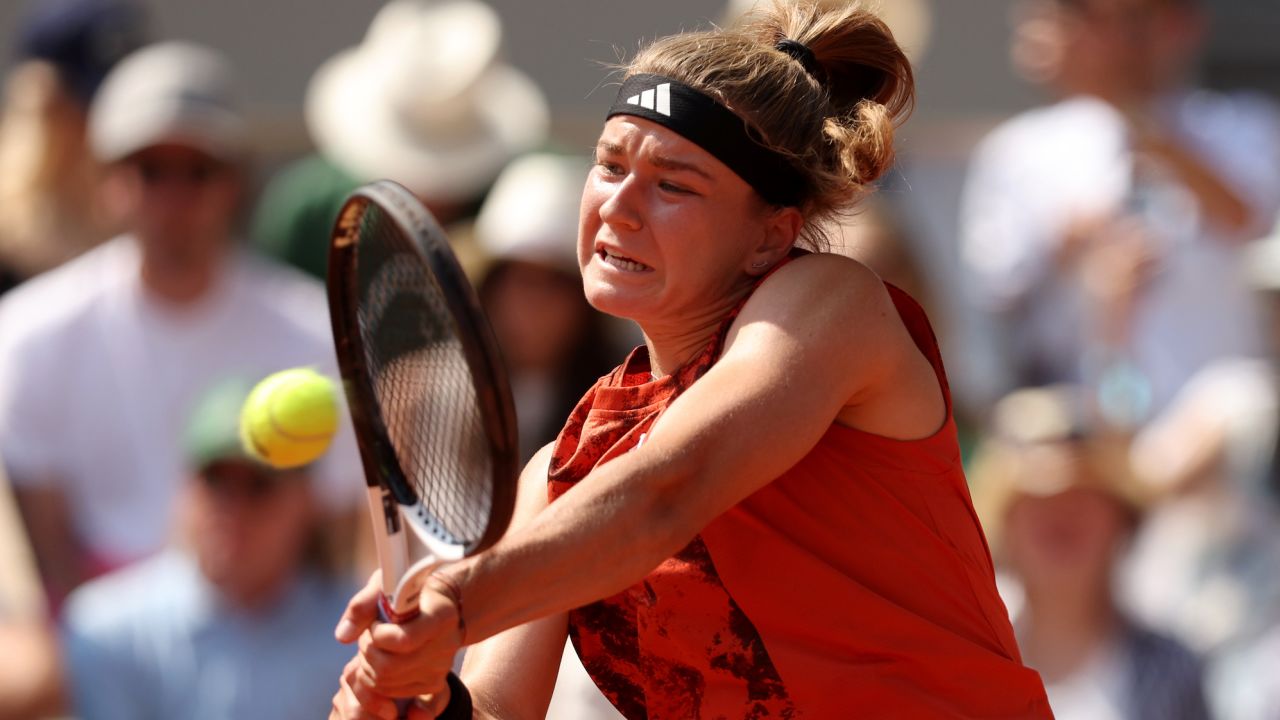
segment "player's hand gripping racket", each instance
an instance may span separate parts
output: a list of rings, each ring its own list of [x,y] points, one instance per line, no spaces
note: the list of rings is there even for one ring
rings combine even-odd
[[[404,622],[416,616],[421,587],[434,568],[484,550],[504,533],[513,510],[518,458],[514,411],[509,386],[490,327],[438,224],[410,192],[389,180],[360,187],[346,200],[335,226],[329,253],[328,294],[336,351],[366,477],[383,586],[379,604],[384,621]]]

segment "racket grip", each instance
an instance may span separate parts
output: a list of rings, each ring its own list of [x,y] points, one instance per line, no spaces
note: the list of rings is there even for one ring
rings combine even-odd
[[[411,611],[400,613],[395,611],[388,597],[385,593],[379,593],[378,602],[378,611],[379,621],[397,624],[402,624],[410,621],[417,617],[419,613],[416,607]]]
[[[384,593],[379,593],[378,600],[378,618],[380,622],[387,622],[398,624],[410,621],[418,615],[416,608],[412,612],[397,613],[392,606],[388,596]],[[397,710],[397,718],[402,720],[408,717],[409,710],[413,702],[412,698],[408,699],[395,699]]]

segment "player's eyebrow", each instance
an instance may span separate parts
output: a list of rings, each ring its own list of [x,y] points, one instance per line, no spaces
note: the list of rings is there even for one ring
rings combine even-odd
[[[709,180],[713,180],[710,174],[698,165],[675,159],[664,155],[652,154],[647,157],[647,161],[655,167],[668,170],[692,172]],[[622,155],[626,153],[622,145],[602,140],[596,145],[596,157],[611,155]]]
[[[598,158],[601,155],[619,155],[624,154],[624,149],[621,145],[604,140],[600,140],[597,144],[595,149],[595,153]]]
[[[687,171],[699,175],[708,180],[712,180],[711,176],[699,166],[662,155],[651,155],[648,159],[650,163],[656,167],[669,170],[680,171]]]

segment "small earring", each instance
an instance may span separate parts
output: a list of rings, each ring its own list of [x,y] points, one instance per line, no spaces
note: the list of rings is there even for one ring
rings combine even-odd
[[[757,269],[762,268],[768,265],[768,261],[757,261],[752,264],[752,267]]]

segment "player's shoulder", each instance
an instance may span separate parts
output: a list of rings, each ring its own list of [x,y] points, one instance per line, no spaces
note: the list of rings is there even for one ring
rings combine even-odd
[[[851,300],[871,294],[878,294],[884,291],[883,283],[874,271],[860,261],[842,254],[830,252],[807,252],[793,257],[784,265],[772,273],[761,285],[760,290],[768,297],[772,295],[795,295],[802,299],[811,299],[815,297],[829,298],[837,304],[842,300]]]
[[[772,273],[759,287],[743,308],[742,319],[748,322],[759,318],[786,324],[802,324],[816,332],[845,335],[852,326],[867,329],[869,323],[877,323],[893,315],[889,310],[892,303],[886,287],[877,274],[858,260],[835,253],[814,253],[800,254]]]

